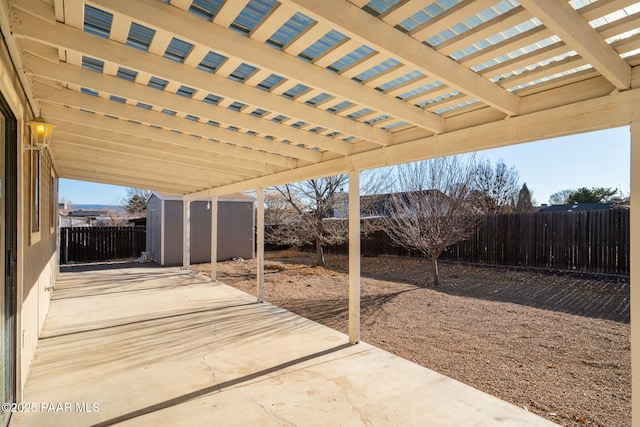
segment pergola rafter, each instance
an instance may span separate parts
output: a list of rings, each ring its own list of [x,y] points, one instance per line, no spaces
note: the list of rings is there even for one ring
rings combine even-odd
[[[510,115],[517,115],[519,111],[519,101],[518,97],[505,91],[446,57],[430,49],[419,41],[412,38],[408,38],[391,27],[375,25],[376,19],[360,9],[356,9],[341,0],[330,0],[319,2],[312,0],[283,0],[284,3],[294,5],[319,21],[330,23],[340,31],[362,42],[366,42],[373,48],[398,59],[451,86],[459,88],[464,92]]]
[[[541,20],[543,24],[557,35],[569,46],[579,54],[619,89],[626,89],[630,88],[631,67],[604,40],[588,23],[583,17],[566,2],[550,0],[519,0],[522,5]]]

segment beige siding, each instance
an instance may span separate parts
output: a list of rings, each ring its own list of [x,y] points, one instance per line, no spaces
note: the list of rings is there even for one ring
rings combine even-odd
[[[17,165],[18,172],[17,181],[17,274],[16,305],[17,309],[16,324],[16,366],[17,396],[19,400],[35,350],[39,334],[48,309],[51,293],[58,272],[57,251],[57,221],[54,221],[51,209],[57,196],[52,179],[52,160],[48,153],[44,152],[41,160],[40,191],[40,236],[31,233],[31,203],[30,194],[31,170],[30,151],[22,152],[25,145],[24,139],[29,137],[24,124],[33,118],[33,114],[28,104],[15,70],[9,58],[6,45],[2,44],[0,48],[0,90],[17,119],[18,130]]]

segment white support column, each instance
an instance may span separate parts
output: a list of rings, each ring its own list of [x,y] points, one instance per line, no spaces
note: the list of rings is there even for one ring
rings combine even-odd
[[[349,173],[349,212],[348,216],[349,224],[349,344],[357,344],[360,339],[360,232],[360,178],[359,171],[353,171]]]
[[[190,269],[190,205],[190,201],[185,200],[183,203],[183,269]]]
[[[211,214],[211,277],[211,281],[214,282],[217,280],[217,253],[218,241],[217,237],[218,215],[218,196],[212,196],[210,208]]]
[[[632,425],[636,427],[640,426],[640,116],[631,125],[630,157],[631,191],[630,216],[630,303],[631,345],[632,387],[631,391],[632,401]]]
[[[257,251],[256,255],[257,259],[257,302],[260,303],[264,302],[264,188],[259,188],[257,191],[256,227],[257,229],[256,237],[257,241],[256,243]]]

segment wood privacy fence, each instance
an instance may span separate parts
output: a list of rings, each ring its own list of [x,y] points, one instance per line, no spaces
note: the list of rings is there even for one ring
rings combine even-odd
[[[67,264],[73,262],[92,262],[134,258],[139,257],[146,247],[146,227],[85,227],[71,228],[65,227],[60,229],[60,264]]]
[[[623,275],[629,275],[630,263],[629,247],[630,243],[629,222],[629,209],[614,209],[614,210],[487,215],[481,218],[475,234],[469,239],[450,246],[440,258],[446,260],[496,265],[532,267]],[[362,254],[366,256],[389,255],[412,256],[421,257],[420,253],[396,247],[386,233],[381,230],[361,239]],[[348,249],[346,245],[331,247],[329,252],[347,253]]]

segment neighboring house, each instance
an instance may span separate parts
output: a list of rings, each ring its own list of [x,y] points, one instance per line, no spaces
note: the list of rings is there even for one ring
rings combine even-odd
[[[91,227],[110,226],[119,221],[119,218],[112,218],[107,210],[95,209],[81,209],[77,210],[73,210],[61,213],[60,218],[60,227]]]
[[[613,209],[617,206],[612,203],[576,203],[572,204],[553,205],[549,206],[543,204],[538,212],[567,212],[584,211],[607,210]]]
[[[60,227],[63,228],[72,228],[85,227],[89,227],[89,218],[83,217],[72,217],[64,215],[60,215],[59,219]]]
[[[183,233],[183,197],[153,192],[147,203],[147,251],[152,259],[162,265],[182,265]],[[254,198],[240,193],[218,197],[218,239],[217,260],[221,261],[236,257],[253,258],[255,253],[254,236]],[[211,255],[211,221],[210,200],[201,200],[191,203],[190,214],[190,246],[191,262],[196,263],[209,262]]]
[[[348,192],[340,191],[334,195],[334,201],[332,204],[332,211],[329,216],[333,218],[348,218]]]
[[[362,196],[360,197],[361,213],[361,219],[369,218],[386,217],[390,216],[393,206],[398,203],[397,198],[399,198],[405,203],[409,203],[414,192],[399,192],[395,193],[388,193]],[[334,203],[331,218],[348,218],[348,192],[340,192],[335,195],[336,202]],[[447,198],[440,190],[425,190],[425,199],[431,199],[435,203],[443,203]]]
[[[106,210],[88,209],[82,209],[78,210],[73,210],[68,212],[67,216],[70,220],[71,226],[77,226],[83,223],[83,222],[87,224],[87,226],[98,226],[111,219],[107,211]]]
[[[138,217],[131,217],[127,218],[128,224],[129,226],[138,227],[146,227],[147,221],[147,220],[146,216],[142,216]]]

